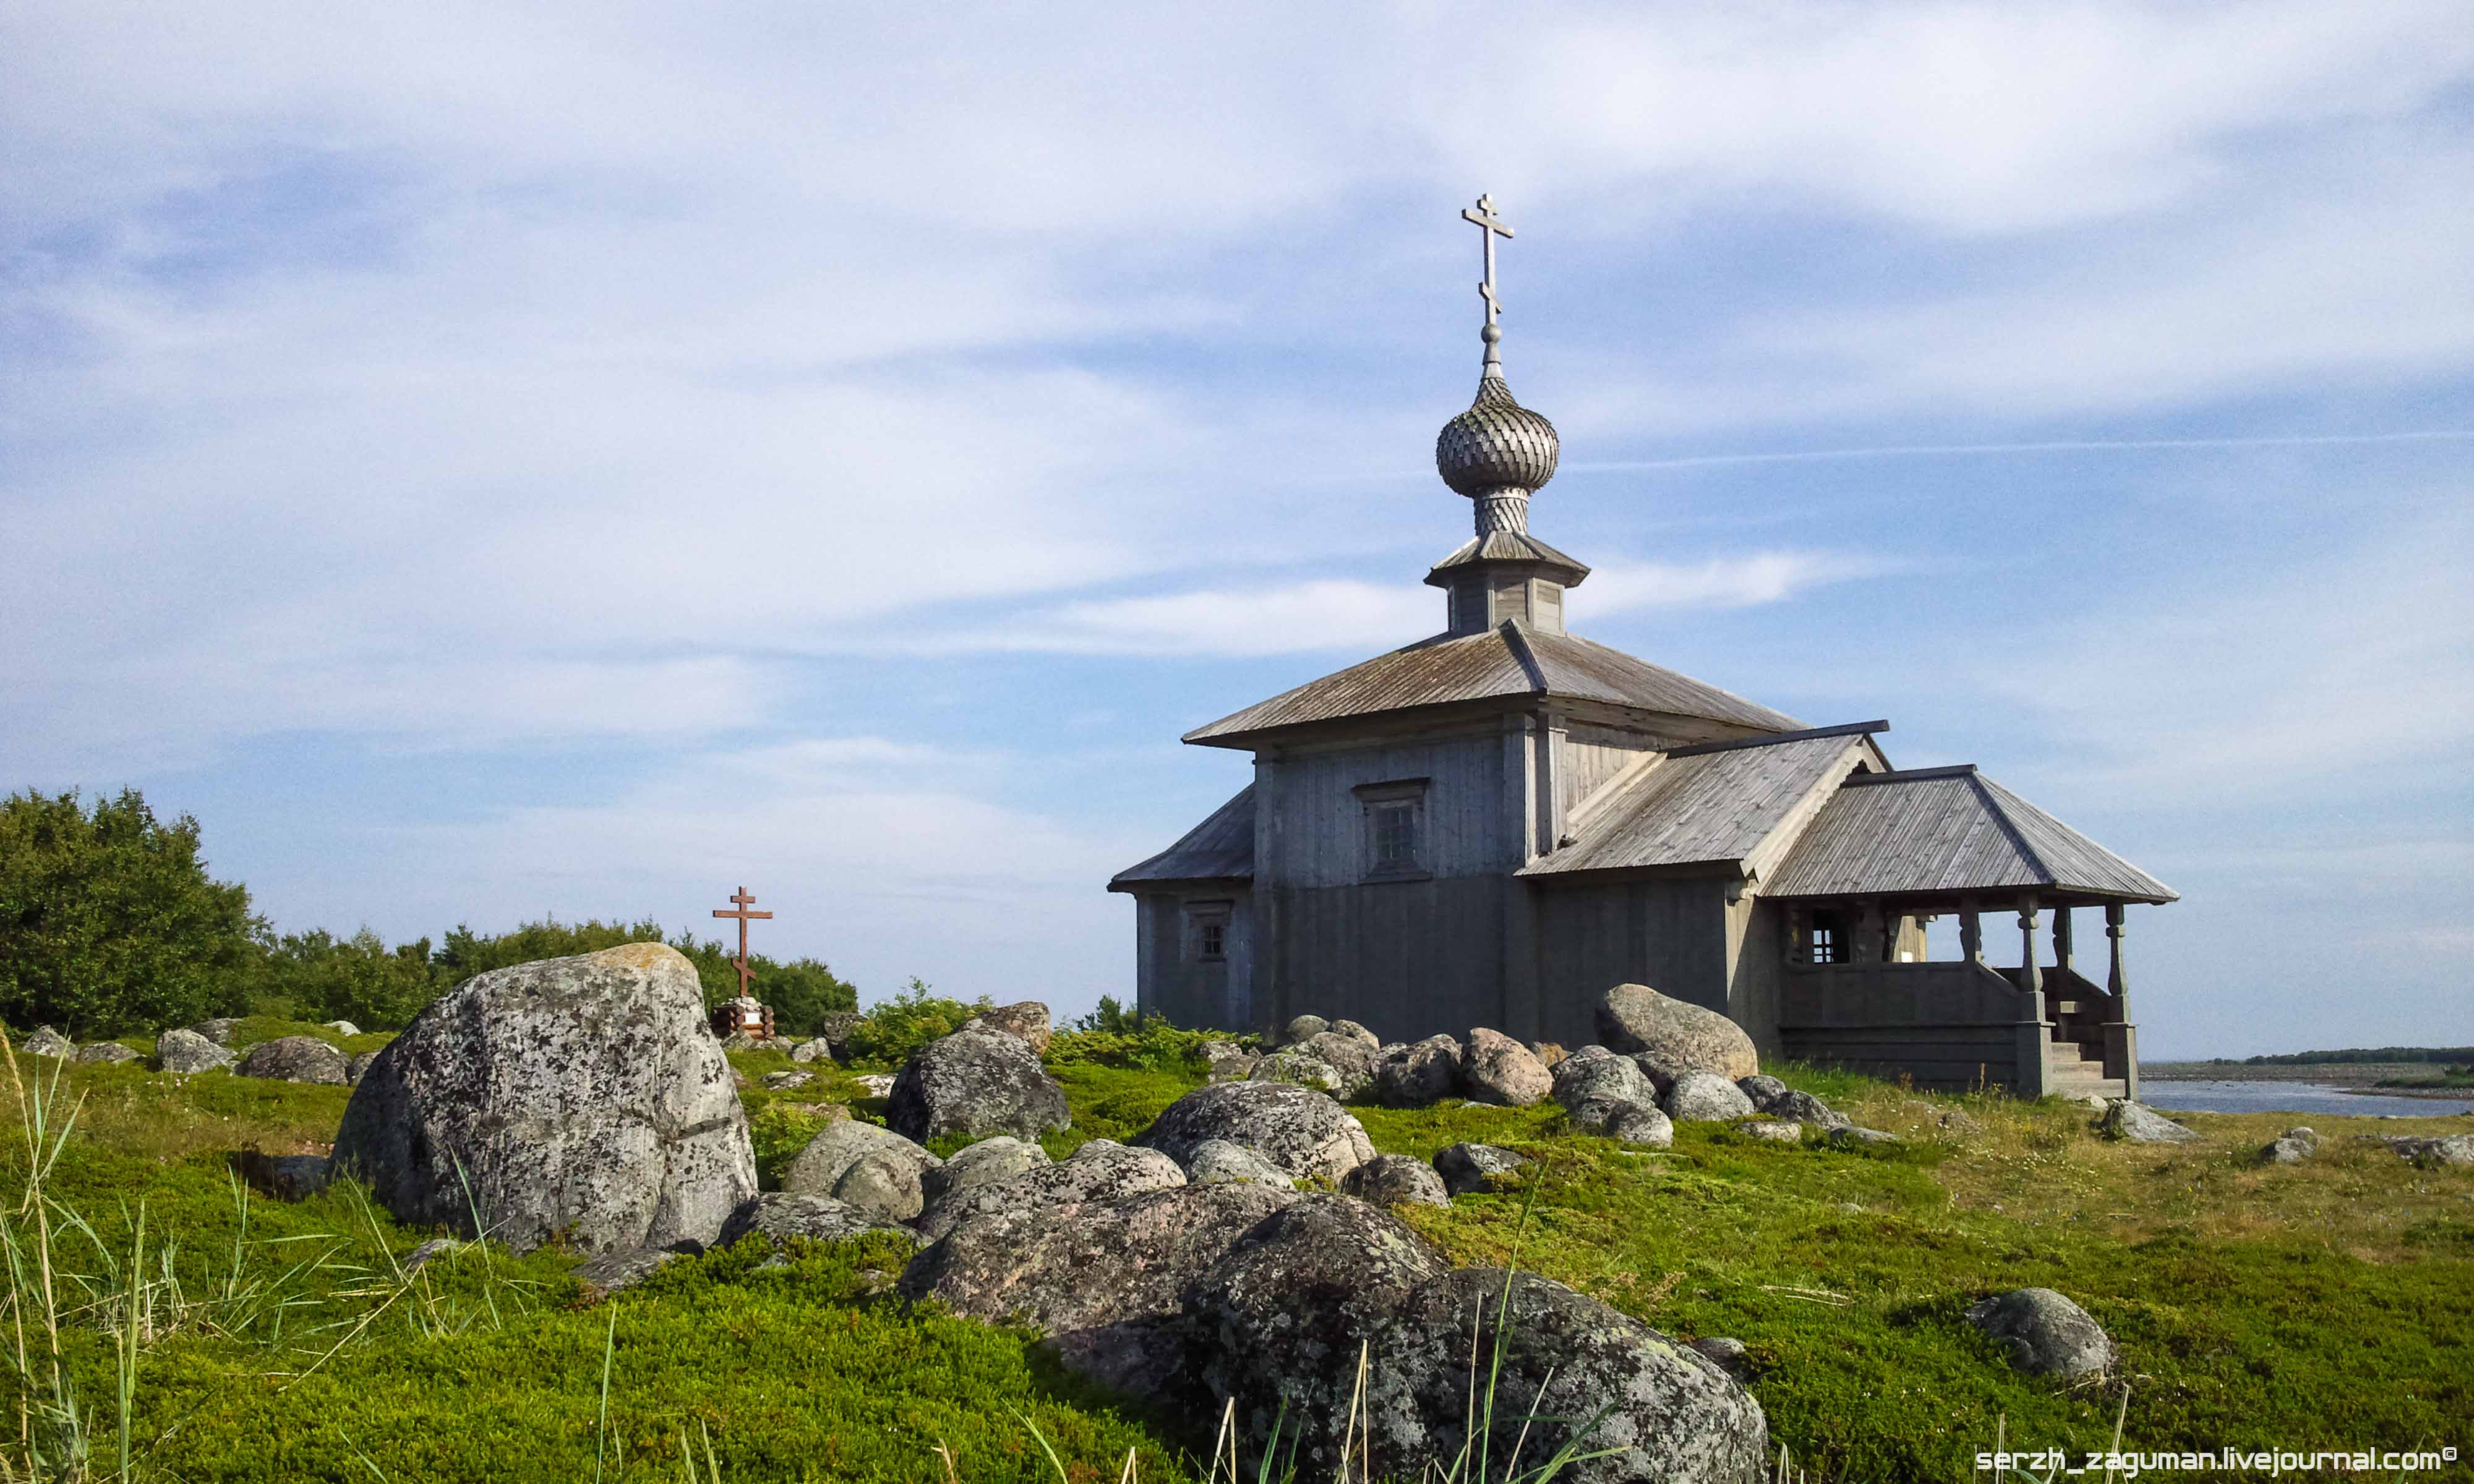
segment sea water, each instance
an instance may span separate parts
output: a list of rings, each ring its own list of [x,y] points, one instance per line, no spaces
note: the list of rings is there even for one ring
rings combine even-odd
[[[2357,1115],[2444,1116],[2474,1110],[2474,1099],[2408,1097],[2348,1092],[2334,1085],[2268,1080],[2166,1080],[2142,1077],[2140,1084],[2140,1101],[2161,1110],[2244,1113],[2271,1112]]]

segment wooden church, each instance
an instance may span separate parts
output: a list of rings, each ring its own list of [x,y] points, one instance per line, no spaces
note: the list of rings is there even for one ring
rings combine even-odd
[[[1504,227],[1484,197],[1472,212],[1486,246],[1484,364],[1474,403],[1443,426],[1435,452],[1442,480],[1474,505],[1474,535],[1425,575],[1444,595],[1444,632],[1284,692],[1186,733],[1185,743],[1250,752],[1253,780],[1174,845],[1109,881],[1136,901],[1138,1005],[1181,1025],[1268,1030],[1301,1013],[1358,1019],[1391,1041],[1484,1026],[1573,1047],[1593,1040],[1593,1006],[1609,987],[1633,981],[1731,1016],[1766,1054],[1840,1064],[1938,1089],[1997,1084],[2023,1095],[2136,1092],[2136,1051],[2122,958],[2124,908],[2176,899],[2172,890],[1969,766],[1897,770],[1881,749],[1882,720],[1820,727],[1579,636],[1566,627],[1568,596],[1590,569],[1529,533],[1529,505],[1556,470],[1560,440],[1546,418],[1517,403],[1503,376],[1492,248]],[[2078,965],[2073,908],[2100,908],[2109,948],[2101,986]],[[1929,961],[1924,924],[1955,915],[1962,957]]]

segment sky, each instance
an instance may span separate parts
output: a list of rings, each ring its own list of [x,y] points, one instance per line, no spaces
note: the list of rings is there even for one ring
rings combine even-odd
[[[11,5],[0,30],[0,789],[141,789],[159,813],[196,815],[211,860],[282,930],[373,928],[390,940],[559,914],[694,925],[742,883],[777,913],[755,945],[824,958],[872,999],[910,980],[1075,1013],[1132,989],[1132,909],[1106,877],[1170,843],[1249,778],[1245,754],[1178,745],[1181,731],[1443,626],[1423,571],[1466,537],[1469,508],[1433,474],[1432,438],[1476,385],[1478,242],[1457,212],[1484,190],[1517,231],[1499,262],[1510,383],[1564,438],[1532,530],[1596,567],[1568,602],[1575,631],[1820,724],[1887,717],[1897,765],[1970,762],[2179,889],[2181,902],[2130,914],[2131,987],[2150,1057],[2474,1039],[2474,36],[2461,1],[2255,4],[1079,7]]]

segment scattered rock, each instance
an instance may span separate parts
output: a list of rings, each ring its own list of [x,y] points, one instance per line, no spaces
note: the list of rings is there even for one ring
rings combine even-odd
[[[1361,1041],[1370,1052],[1381,1049],[1383,1042],[1370,1029],[1351,1019],[1343,1018],[1331,1021],[1326,1033],[1351,1038]]]
[[[1350,1171],[1341,1182],[1342,1192],[1380,1207],[1410,1203],[1448,1208],[1450,1195],[1433,1165],[1406,1155],[1380,1155]]]
[[[1189,1184],[1252,1183],[1294,1189],[1294,1178],[1255,1150],[1222,1139],[1208,1139],[1195,1146],[1183,1165]]]
[[[855,1011],[829,1012],[817,1020],[814,1043],[821,1043],[820,1051],[805,1060],[815,1060],[817,1056],[828,1057],[837,1062],[846,1061],[849,1056],[849,1044],[852,1035],[863,1024],[865,1017]]]
[[[1755,1107],[1731,1078],[1711,1071],[1688,1071],[1677,1076],[1665,1098],[1664,1110],[1674,1121],[1732,1121],[1754,1114]]]
[[[966,1032],[976,1029],[990,1030],[1015,1037],[1030,1045],[1035,1055],[1044,1055],[1050,1044],[1052,1034],[1050,1011],[1045,1004],[1035,1001],[1025,1001],[979,1013],[958,1029]]]
[[[1656,1053],[1629,1053],[1629,1058],[1650,1082],[1662,1099],[1670,1092],[1677,1078],[1694,1069],[1666,1060]]]
[[[925,1199],[932,1203],[958,1191],[1000,1182],[1053,1161],[1043,1146],[1008,1136],[996,1136],[963,1147],[938,1165],[925,1169],[920,1179]]]
[[[1450,1196],[1502,1189],[1509,1174],[1528,1162],[1525,1158],[1510,1150],[1481,1143],[1462,1142],[1443,1149],[1434,1158],[1434,1166]]]
[[[1204,1042],[1201,1053],[1207,1068],[1209,1080],[1213,1082],[1245,1080],[1261,1058],[1234,1041],[1214,1040]]]
[[[2084,1309],[2062,1294],[2047,1288],[2034,1287],[2011,1291],[1982,1301],[1966,1310],[1967,1321],[1995,1341],[2014,1368],[2026,1374],[2069,1379],[2101,1372],[2111,1365],[2116,1354],[2110,1338]]]
[[[893,1074],[878,1073],[858,1074],[854,1079],[869,1096],[885,1097],[889,1095],[897,1081]]]
[[[322,1027],[347,1037],[357,1036],[363,1033],[354,1023],[341,1018],[323,1023]]]
[[[1795,1121],[1831,1131],[1853,1121],[1832,1110],[1821,1099],[1810,1093],[1787,1087],[1772,1076],[1758,1076],[1739,1080],[1737,1084],[1759,1113],[1778,1118]]]
[[[305,1083],[347,1085],[350,1081],[351,1056],[325,1040],[304,1036],[285,1036],[257,1044],[242,1056],[235,1070],[238,1076]]]
[[[1345,1080],[1339,1071],[1322,1059],[1298,1048],[1287,1048],[1266,1055],[1254,1064],[1248,1074],[1248,1080],[1258,1083],[1280,1083],[1294,1085],[1337,1097],[1343,1093]]]
[[[456,1238],[429,1238],[419,1244],[400,1261],[399,1266],[405,1275],[420,1271],[432,1261],[459,1251],[465,1244]]]
[[[899,1155],[870,1154],[854,1162],[837,1181],[831,1192],[833,1198],[872,1217],[898,1222],[912,1220],[920,1214],[925,1205],[920,1167]]]
[[[1291,1019],[1284,1030],[1280,1044],[1292,1045],[1329,1029],[1329,1023],[1322,1017],[1310,1015],[1300,1015]]]
[[[2168,1118],[2138,1103],[2127,1099],[2115,1099],[2108,1103],[2105,1113],[2098,1123],[2098,1132],[2110,1138],[2142,1143],[2181,1143],[2196,1141],[2202,1137],[2187,1127]]]
[[[1459,1079],[1467,1096],[1475,1101],[1507,1106],[1529,1106],[1547,1096],[1554,1087],[1552,1073],[1523,1043],[1492,1029],[1473,1028],[1465,1041]]]
[[[1801,1142],[1803,1127],[1799,1122],[1772,1119],[1754,1119],[1735,1124],[1735,1132],[1754,1139],[1772,1142],[1792,1144]]]
[[[76,1043],[51,1026],[44,1025],[26,1037],[17,1048],[27,1054],[66,1060],[75,1058],[78,1050]]]
[[[1201,1141],[1216,1138],[1252,1148],[1295,1178],[1322,1178],[1336,1182],[1375,1153],[1360,1122],[1323,1093],[1286,1083],[1250,1081],[1204,1087],[1185,1095],[1161,1113],[1134,1142],[1182,1162]]]
[[[615,1250],[591,1258],[575,1267],[571,1273],[591,1296],[603,1298],[635,1286],[669,1261],[691,1255],[688,1251],[665,1247],[638,1247]]]
[[[924,1198],[924,1178],[943,1162],[924,1148],[885,1128],[848,1118],[833,1122],[816,1134],[781,1171],[780,1185],[786,1193],[833,1196],[845,1176],[864,1160],[878,1159],[901,1170],[896,1183],[908,1187],[911,1214],[916,1214]]]
[[[1616,985],[1602,997],[1595,1014],[1599,1040],[1620,1053],[1645,1053],[1681,1069],[1715,1073],[1730,1081],[1758,1074],[1758,1056],[1751,1039],[1734,1020],[1719,1013],[1662,994],[1644,985]]]
[[[1297,1439],[1300,1476],[1323,1477],[1337,1461],[1361,1347],[1416,1287],[1448,1271],[1443,1258],[1397,1217],[1348,1196],[1305,1196],[1254,1225],[1188,1292],[1185,1308],[1203,1354],[1200,1378],[1213,1396],[1234,1400],[1236,1424],[1249,1456],[1267,1442],[1283,1411],[1282,1440]]]
[[[1774,1076],[1763,1073],[1737,1079],[1737,1086],[1753,1103],[1756,1109],[1766,1112],[1772,1099],[1783,1096],[1790,1090],[1785,1083]]]
[[[764,1074],[762,1080],[764,1088],[773,1090],[789,1090],[806,1085],[813,1080],[813,1073],[795,1069],[785,1069]]]
[[[1459,1457],[1469,1439],[1471,1365],[1492,1376],[1492,1406],[1477,1420],[1488,1431],[1485,1451],[1493,1458],[1547,1459],[1595,1419],[1575,1451],[1583,1455],[1556,1477],[1589,1484],[1643,1480],[1740,1484],[1765,1476],[1766,1419],[1751,1394],[1713,1359],[1586,1295],[1533,1274],[1468,1268],[1432,1278],[1409,1294],[1377,1335],[1368,1411],[1374,1470],[1409,1475],[1428,1459]]]
[[[1833,1144],[1848,1148],[1891,1146],[1903,1142],[1898,1137],[1886,1132],[1855,1125],[1850,1122],[1830,1130],[1830,1138]]]
[[[1657,1095],[1654,1087],[1632,1061],[1596,1045],[1566,1057],[1552,1070],[1553,1095],[1575,1127],[1601,1133],[1618,1113],[1644,1107],[1656,1108]]]
[[[957,1134],[976,1137],[1002,1133],[1033,1139],[1042,1132],[1071,1127],[1067,1099],[1061,1088],[1045,1071],[1030,1043],[1013,1034],[980,1029],[960,1031],[928,1043],[903,1069],[892,1088],[886,1112],[887,1125],[917,1142]]]
[[[1710,1336],[1692,1340],[1689,1347],[1739,1379],[1747,1368],[1749,1352],[1743,1342],[1733,1337]]]
[[[373,1051],[355,1054],[351,1057],[347,1068],[347,1083],[357,1088],[371,1066],[375,1065],[379,1053]]]
[[[1374,1093],[1381,1102],[1394,1107],[1424,1107],[1452,1094],[1458,1086],[1462,1045],[1453,1037],[1439,1034],[1418,1041],[1387,1049],[1373,1065]]]
[[[2287,1131],[2261,1150],[2257,1161],[2262,1163],[2301,1163],[2316,1153],[2319,1139],[2315,1131],[2307,1127],[2295,1127]]]
[[[157,1039],[156,1061],[159,1069],[170,1073],[190,1074],[233,1066],[238,1059],[230,1050],[194,1030],[182,1029],[165,1032]]]
[[[137,1061],[140,1056],[134,1049],[116,1041],[99,1041],[85,1045],[77,1050],[75,1060],[83,1064],[95,1065],[115,1065]]]
[[[241,1022],[236,1017],[217,1017],[202,1021],[186,1028],[191,1032],[220,1046],[230,1047]]]
[[[1941,1113],[1936,1121],[1939,1129],[1954,1138],[1964,1138],[1980,1135],[1983,1131],[1981,1123],[1962,1110],[1950,1110]]]
[[[1346,1098],[1358,1096],[1371,1089],[1374,1078],[1375,1048],[1368,1044],[1366,1039],[1332,1030],[1318,1034],[1283,1055],[1301,1054],[1310,1056],[1330,1066],[1341,1080],[1336,1095]]]
[[[1673,1140],[1673,1124],[1666,1113],[1654,1105],[1626,1109],[1613,1114],[1600,1130],[1602,1136],[1625,1144],[1638,1147],[1670,1148]]]
[[[1130,1148],[1106,1140],[1092,1140],[1062,1161],[1036,1165],[1007,1179],[970,1185],[949,1193],[925,1209],[913,1225],[932,1239],[940,1238],[970,1221],[1001,1213],[1054,1209],[1067,1215],[1085,1207],[1101,1205],[1149,1191],[1183,1186],[1188,1181],[1174,1158],[1155,1150]]]
[[[727,1248],[753,1234],[761,1237],[779,1252],[793,1239],[839,1240],[879,1233],[898,1234],[916,1247],[923,1240],[909,1228],[883,1219],[829,1196],[777,1192],[753,1196],[735,1209],[720,1230],[715,1247]]]
[[[798,1041],[791,1047],[790,1055],[793,1062],[804,1065],[824,1062],[830,1063],[834,1061],[829,1041],[821,1036]]]
[[[331,1162],[327,1157],[309,1155],[269,1156],[251,1148],[234,1155],[231,1162],[246,1184],[264,1193],[285,1202],[300,1202],[323,1191],[331,1180]]]
[[[349,1103],[335,1145],[336,1167],[359,1173],[399,1221],[472,1233],[476,1215],[490,1236],[521,1254],[559,1234],[587,1254],[710,1240],[757,1185],[745,1116],[720,1051],[706,1026],[701,986],[692,963],[666,945],[639,944],[484,972],[427,1006],[372,1065]]]
[[[1559,1042],[1541,1041],[1531,1044],[1531,1050],[1550,1070],[1562,1062],[1568,1053]]]
[[[718,1044],[725,1053],[749,1053],[775,1048],[773,1042],[743,1030],[734,1030],[719,1041]]]
[[[2405,1160],[2423,1168],[2474,1166],[2474,1135],[2455,1135],[2440,1137],[2387,1136],[2379,1139]]]

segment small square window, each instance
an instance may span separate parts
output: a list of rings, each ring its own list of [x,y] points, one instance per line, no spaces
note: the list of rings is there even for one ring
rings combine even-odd
[[[1232,916],[1233,904],[1225,900],[1191,903],[1184,910],[1183,953],[1189,961],[1203,963],[1225,962],[1228,925]]]
[[[1845,941],[1836,912],[1816,911],[1812,914],[1807,942],[1807,962],[1813,965],[1831,965],[1845,963],[1847,959]]]
[[[1200,924],[1200,957],[1206,961],[1225,958],[1225,923],[1219,921],[1205,921]]]
[[[1427,779],[1416,778],[1359,785],[1354,790],[1362,802],[1366,826],[1367,876],[1370,879],[1425,878],[1423,809]]]
[[[1417,804],[1409,802],[1380,803],[1373,807],[1374,862],[1378,870],[1415,870],[1417,859]]]

